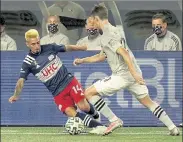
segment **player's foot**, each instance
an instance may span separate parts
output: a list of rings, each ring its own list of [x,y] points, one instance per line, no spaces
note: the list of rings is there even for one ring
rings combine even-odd
[[[118,118],[119,119],[111,123],[110,124],[107,128],[107,129],[104,134],[105,135],[107,135],[111,133],[118,128],[122,127],[123,125],[123,121],[122,120]]]
[[[103,135],[107,128],[108,127],[102,126],[97,126],[96,128],[92,128],[94,129],[89,132],[91,134]]]
[[[178,126],[183,127],[183,124],[182,123]]]
[[[173,128],[172,131],[171,129],[169,134],[172,136],[176,136],[180,135],[180,132],[178,128],[177,127]]]

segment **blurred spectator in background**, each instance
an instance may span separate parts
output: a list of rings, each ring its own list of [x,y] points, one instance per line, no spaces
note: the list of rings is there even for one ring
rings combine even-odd
[[[150,36],[150,37],[146,39],[144,47],[144,50],[164,51],[181,51],[182,49],[182,45],[180,40],[178,36],[167,29],[167,23],[166,18],[163,14],[159,13],[152,17],[152,27],[154,34]]]
[[[0,27],[1,41],[0,40],[1,44],[1,51],[16,51],[17,49],[16,43],[11,37],[6,34],[5,29],[5,21],[4,17],[1,16],[0,19]]]
[[[54,15],[53,16],[49,16],[47,20],[46,28],[47,30],[47,35],[41,38],[41,45],[50,44],[54,43],[58,45],[62,44],[67,45],[69,44],[69,40],[68,37],[61,33],[60,30],[61,30],[59,24],[60,26],[60,20],[58,16]]]
[[[49,14],[52,15],[64,16],[67,17],[79,19],[86,19],[85,12],[85,11],[81,6],[74,2],[68,1],[56,1],[52,6],[48,7]],[[83,37],[84,37],[85,31],[84,33],[84,28],[68,30],[63,24],[60,24],[61,29],[60,32],[68,37],[71,43],[72,44],[76,44],[77,40]],[[45,19],[43,19],[42,24],[42,36],[45,36],[47,33],[45,21]]]
[[[78,39],[77,45],[87,45],[87,50],[101,50],[100,37],[101,36],[100,32],[102,32],[98,29],[86,29],[87,31],[88,36],[85,37],[79,40]]]

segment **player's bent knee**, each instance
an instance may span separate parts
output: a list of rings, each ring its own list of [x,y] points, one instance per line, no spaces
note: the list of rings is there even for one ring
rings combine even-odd
[[[147,93],[143,93],[145,94],[141,94],[137,96],[138,100],[144,100],[148,98],[149,98],[149,94]]]
[[[88,88],[85,90],[85,95],[87,99],[89,99],[87,98],[98,94],[94,86],[92,86]]]
[[[86,99],[85,99],[81,100],[81,101],[77,103],[78,108],[83,111],[89,111],[90,109],[90,107]]]
[[[76,109],[73,107],[69,107],[65,109],[64,113],[69,117],[75,117],[77,113]]]
[[[146,107],[148,107],[152,105],[153,103],[154,105],[154,103],[148,94],[144,94],[144,97],[138,99],[140,103]]]

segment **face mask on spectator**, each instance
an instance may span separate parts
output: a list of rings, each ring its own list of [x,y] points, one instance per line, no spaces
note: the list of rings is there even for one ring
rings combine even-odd
[[[49,24],[48,27],[48,31],[53,34],[57,33],[59,29],[58,28],[58,24]]]
[[[89,39],[95,39],[99,34],[102,35],[103,33],[104,32],[100,29],[87,29],[87,31]]]
[[[162,28],[162,26],[154,26],[156,27],[152,27],[154,28],[152,29],[155,34],[159,37],[161,37],[165,34],[162,33],[164,32]]]

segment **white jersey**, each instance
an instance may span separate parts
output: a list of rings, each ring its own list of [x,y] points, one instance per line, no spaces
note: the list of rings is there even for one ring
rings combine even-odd
[[[49,11],[51,15],[65,16],[68,17],[79,19],[85,19],[86,17],[85,11],[81,6],[76,3],[69,1],[68,0],[68,4],[63,7],[60,6],[56,4],[54,4],[48,8]],[[77,29],[70,30],[66,30],[68,29],[62,24],[58,25],[60,26],[59,29],[61,30],[60,32],[67,36],[68,37],[69,37],[71,44],[75,44],[79,38],[83,37],[83,36],[85,32],[84,27],[82,31]],[[46,24],[44,19],[43,18],[42,25],[42,36],[43,36],[47,35]]]
[[[90,40],[89,41],[88,36],[85,37],[79,40],[78,39],[77,45],[87,45],[87,50],[101,50],[101,46],[100,37],[102,35],[100,35],[94,39]]]
[[[129,53],[131,57],[137,72],[141,73],[141,71],[139,67],[136,62],[136,58],[135,60],[133,53],[130,50],[126,45],[125,39],[123,38],[121,33],[120,33],[118,29],[110,24],[106,24],[103,30],[103,35],[101,37],[101,41],[102,49],[107,58],[107,61],[111,69],[113,74],[123,75],[124,74],[129,73],[129,70],[127,65],[124,60],[122,56],[116,53],[116,52],[119,47],[126,48],[126,49]]]
[[[69,38],[66,36],[60,33],[55,33],[57,34],[49,34],[43,37],[42,37],[40,41],[41,45],[52,44],[54,43],[58,45],[63,44],[64,45],[68,45],[69,43]]]
[[[101,51],[101,54],[105,54],[107,58],[107,60],[112,71],[112,75],[96,82],[94,85],[95,88],[100,95],[105,95],[109,96],[114,94],[118,91],[122,89],[126,89],[132,93],[136,98],[141,99],[147,96],[148,94],[148,90],[147,86],[138,84],[133,77],[130,72],[127,65],[124,60],[122,56],[117,53],[116,52],[118,48],[125,48],[129,53],[137,72],[141,73],[141,71],[139,67],[136,62],[136,60],[133,55],[133,54],[127,46],[125,40],[122,36],[122,35],[117,28],[109,24],[105,26],[103,30],[103,34],[101,37],[101,42],[103,53]]]
[[[14,39],[13,39],[4,32],[1,34],[1,51],[16,51],[17,49],[16,43]]]
[[[146,39],[144,47],[144,50],[162,51],[182,51],[182,45],[180,40],[178,36],[170,31],[167,31],[166,35],[162,38],[158,38],[156,34],[151,35],[150,37]]]

